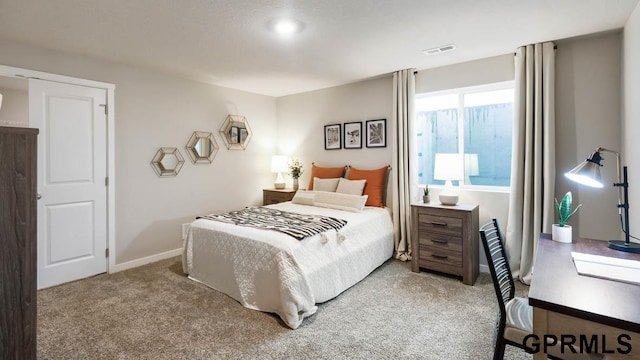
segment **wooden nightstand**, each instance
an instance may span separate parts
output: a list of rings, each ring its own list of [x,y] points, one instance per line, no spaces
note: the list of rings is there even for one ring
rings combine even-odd
[[[289,189],[263,189],[263,205],[267,205],[279,203],[289,201],[291,201],[295,194],[297,190]]]
[[[479,228],[478,205],[459,204],[454,206],[448,206],[437,203],[413,203],[412,208],[412,226],[411,230],[412,246],[412,272],[418,272],[422,268],[458,276],[462,278],[464,284],[473,285],[477,278],[479,271]]]

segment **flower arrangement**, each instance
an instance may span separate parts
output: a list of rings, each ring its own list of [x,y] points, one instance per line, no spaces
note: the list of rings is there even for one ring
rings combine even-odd
[[[303,173],[303,165],[298,160],[294,159],[289,164],[289,175],[294,179],[298,179]]]

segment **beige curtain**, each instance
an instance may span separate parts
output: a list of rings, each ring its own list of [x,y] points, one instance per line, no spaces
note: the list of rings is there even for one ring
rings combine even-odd
[[[515,54],[515,86],[513,144],[511,180],[511,190],[506,241],[507,252],[514,277],[527,284],[531,281],[532,272],[538,237],[541,232],[550,232],[554,214],[555,168],[555,128],[554,91],[555,51],[553,42],[529,45],[518,48]]]
[[[392,121],[393,135],[392,189],[393,193],[393,214],[395,253],[395,258],[405,261],[411,260],[411,239],[410,235],[411,225],[411,217],[410,204],[412,197],[411,193],[415,175],[415,163],[412,159],[416,153],[414,123],[415,119],[415,80],[414,69],[399,70],[393,74],[393,117]]]

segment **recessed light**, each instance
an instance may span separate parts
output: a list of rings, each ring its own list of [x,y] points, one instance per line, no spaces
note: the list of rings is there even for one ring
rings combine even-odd
[[[277,33],[283,35],[288,35],[296,33],[301,31],[302,27],[301,23],[293,20],[285,19],[281,19],[283,20],[278,20],[273,23],[272,30]]]

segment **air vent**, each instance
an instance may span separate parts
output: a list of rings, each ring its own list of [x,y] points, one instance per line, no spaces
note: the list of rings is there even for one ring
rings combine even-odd
[[[427,55],[431,55],[440,53],[454,50],[456,48],[455,44],[447,44],[449,45],[445,45],[429,49],[422,51]]]

